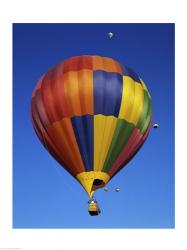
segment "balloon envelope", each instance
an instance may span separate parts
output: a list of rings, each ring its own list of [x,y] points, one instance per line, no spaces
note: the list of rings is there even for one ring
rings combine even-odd
[[[41,142],[50,153],[70,174],[76,178],[85,189],[90,197],[95,190],[104,186],[137,152],[143,144],[147,137],[149,132],[151,121],[152,112],[151,103],[151,98],[145,84],[133,70],[120,64],[116,61],[110,58],[97,56],[78,56],[62,61],[49,70],[42,76],[33,92],[31,103],[31,114],[33,126]]]

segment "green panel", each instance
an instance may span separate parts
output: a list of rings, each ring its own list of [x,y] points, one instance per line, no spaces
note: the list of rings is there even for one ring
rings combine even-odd
[[[152,113],[152,105],[150,101],[149,105],[149,109],[147,113],[147,115],[145,119],[144,126],[142,127],[142,131],[141,131],[143,135],[144,135],[144,134],[146,131],[148,126],[151,119]]]
[[[147,91],[144,91],[144,102],[142,112],[139,120],[136,127],[140,129],[140,130],[143,135],[146,130],[150,120],[151,116],[151,100],[149,95]]]
[[[108,172],[113,164],[116,160],[123,149],[129,138],[134,128],[134,126],[133,124],[121,119],[118,119],[117,122],[116,127],[112,140],[106,159],[104,163],[102,171],[107,172]]]

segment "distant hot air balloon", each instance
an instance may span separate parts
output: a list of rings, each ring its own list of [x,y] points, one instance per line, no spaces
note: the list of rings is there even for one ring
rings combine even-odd
[[[118,192],[120,191],[120,188],[116,188],[115,191]]]
[[[108,35],[110,39],[112,38],[114,34],[111,32],[109,32]]]
[[[156,122],[153,126],[153,128],[158,128],[159,126]]]
[[[49,152],[60,164],[67,171],[80,182],[91,198],[96,189],[104,187],[129,161],[138,151],[145,141],[148,135],[150,128],[152,112],[150,95],[144,83],[133,70],[120,64],[116,61],[110,58],[97,56],[76,56],[59,63],[47,71],[40,79],[32,95],[31,110],[32,123],[37,135],[44,146]]]

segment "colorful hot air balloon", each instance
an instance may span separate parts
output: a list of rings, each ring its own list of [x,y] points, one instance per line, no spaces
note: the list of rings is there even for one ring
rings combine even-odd
[[[77,179],[84,188],[90,197],[96,189],[104,187],[115,174],[128,163],[144,143],[148,135],[150,128],[152,112],[150,95],[144,83],[133,70],[125,66],[120,65],[118,62],[110,58],[97,56],[76,56],[61,62],[50,69],[43,75],[36,86],[32,96],[31,107],[31,114],[33,126],[40,140],[44,146],[57,161],[73,176]]]

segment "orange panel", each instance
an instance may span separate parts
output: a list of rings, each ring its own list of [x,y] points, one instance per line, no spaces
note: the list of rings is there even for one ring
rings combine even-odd
[[[71,121],[69,118],[64,118],[63,120],[53,123],[53,125],[47,129],[47,132],[53,140],[57,148],[60,153],[60,157],[64,158],[64,161],[66,165],[70,168],[71,168],[71,171],[78,173],[85,171],[81,157],[76,140],[72,126]]]
[[[75,176],[77,175],[77,171],[72,166],[74,165],[70,161],[68,157],[68,155],[62,154],[58,147],[51,136],[45,132],[41,133],[43,134],[41,138],[43,144],[50,153],[59,163],[61,165],[69,172],[71,173],[71,175]],[[68,162],[68,167],[67,165]]]
[[[93,70],[81,70],[79,71],[66,72],[63,76],[46,81],[42,86],[42,96],[45,109],[49,119],[51,123],[61,120],[65,117],[80,116],[87,114],[93,114],[94,110],[93,105]]]
[[[93,71],[91,70],[82,70],[77,72],[78,75],[79,89],[80,98],[82,115],[85,114],[92,114],[94,113],[93,102]]]
[[[119,64],[119,63],[114,60],[110,58],[103,57],[97,56],[93,56],[93,70],[103,70],[109,72],[116,72],[122,75],[122,70]]]
[[[89,70],[80,70],[82,71],[73,72],[69,72],[64,74],[63,79],[64,97],[66,105],[68,105],[69,112],[67,115],[68,117],[75,116],[81,116],[87,114],[93,114],[93,71]]]

